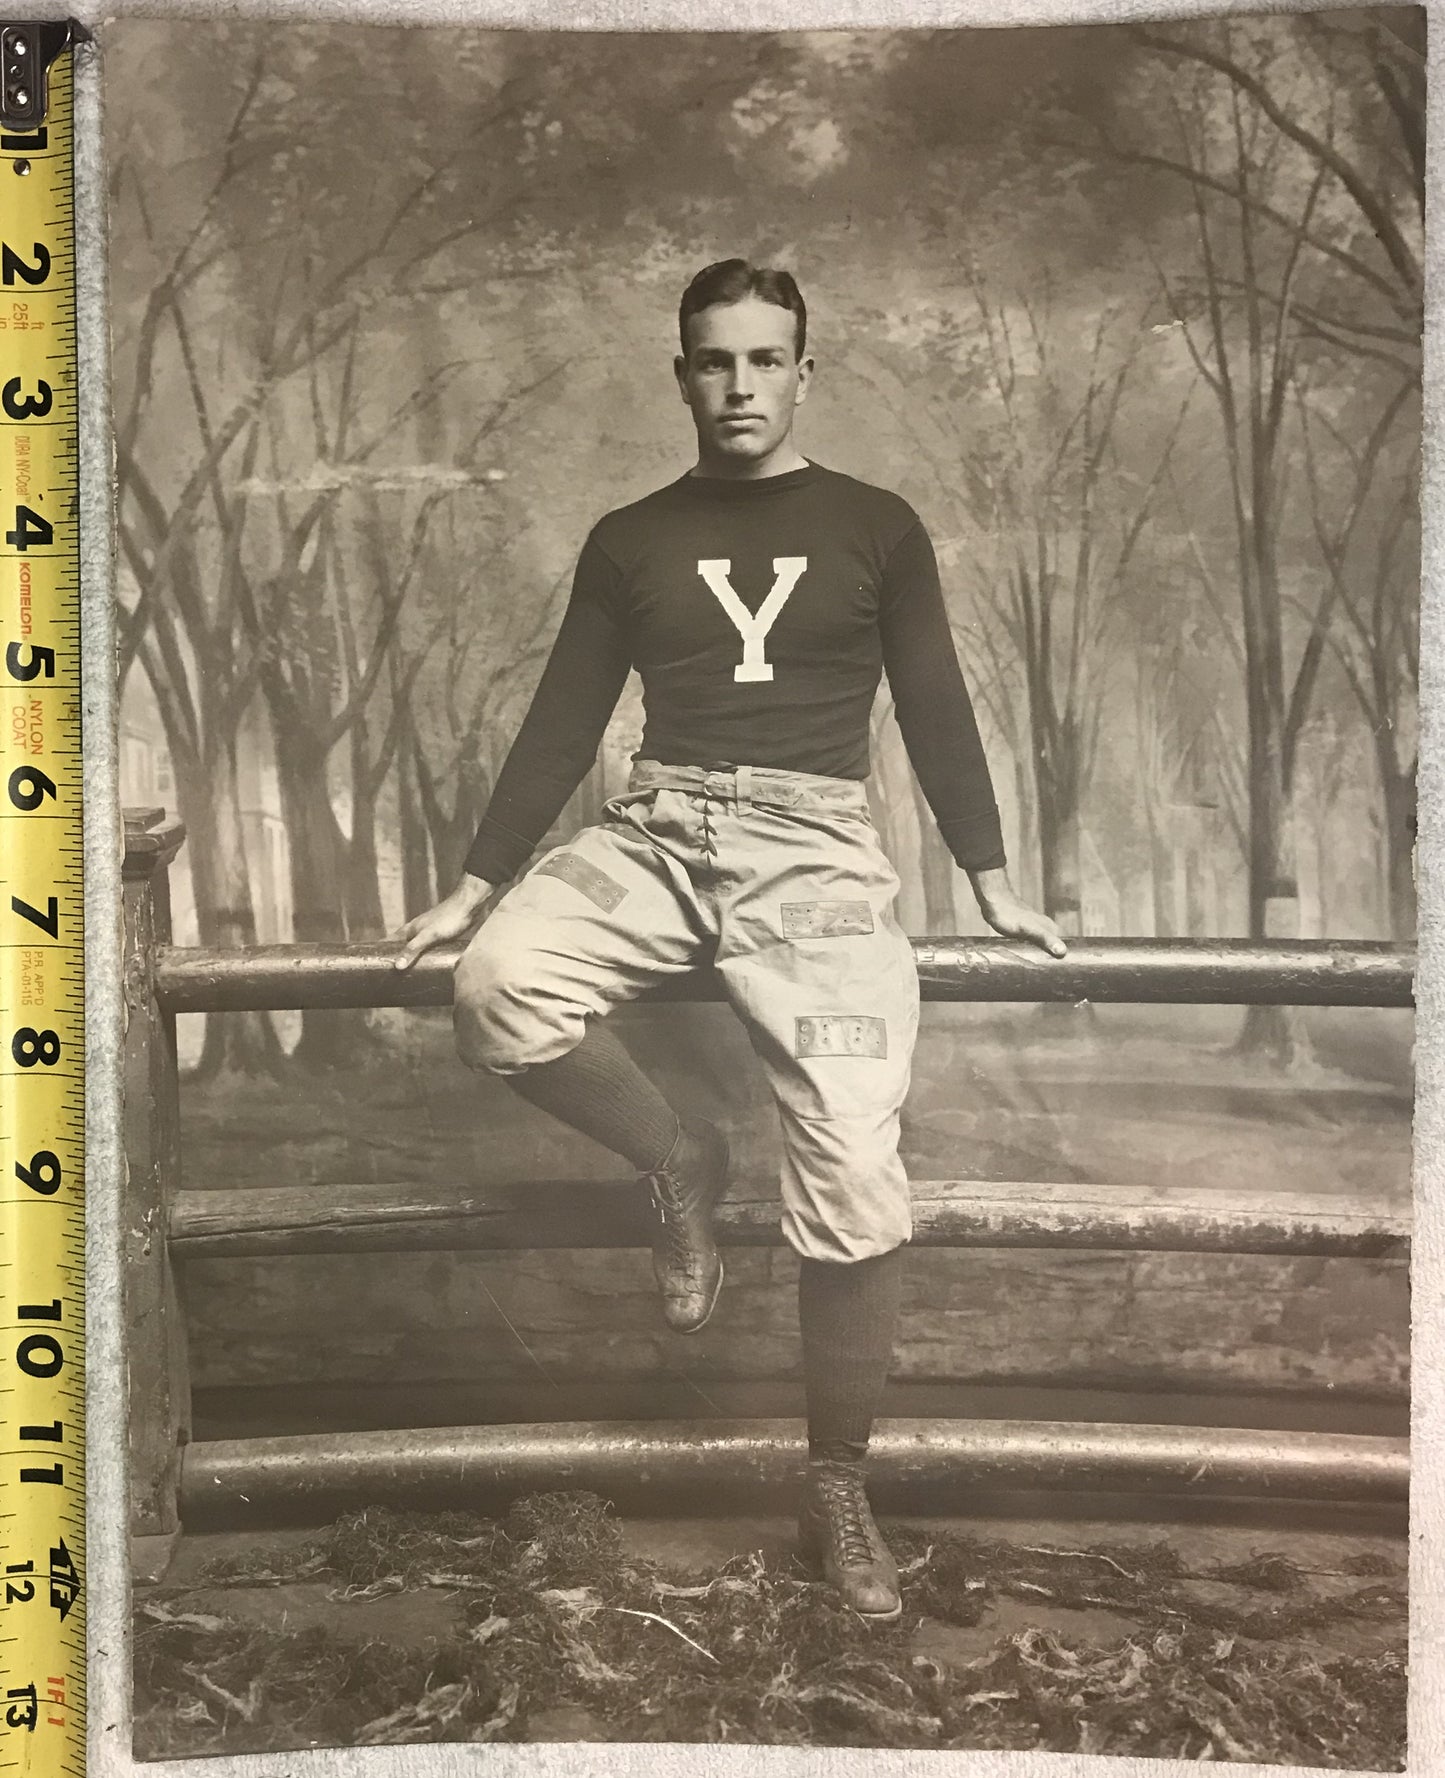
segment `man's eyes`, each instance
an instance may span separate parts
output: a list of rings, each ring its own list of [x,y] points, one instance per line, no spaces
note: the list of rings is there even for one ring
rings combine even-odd
[[[774,369],[781,368],[784,361],[779,355],[755,355],[749,361],[755,368]],[[705,358],[700,361],[700,368],[705,371],[724,371],[730,368],[731,361],[719,358]]]

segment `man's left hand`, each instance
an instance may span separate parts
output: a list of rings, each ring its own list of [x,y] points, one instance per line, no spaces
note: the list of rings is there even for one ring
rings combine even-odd
[[[1004,890],[980,900],[980,909],[989,926],[1003,937],[1029,942],[1045,950],[1053,957],[1062,958],[1067,954],[1066,944],[1055,922],[1047,916],[1030,907],[1010,891]]]

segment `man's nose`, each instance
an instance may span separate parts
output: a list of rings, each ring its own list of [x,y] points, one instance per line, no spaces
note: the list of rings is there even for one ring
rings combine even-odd
[[[728,382],[727,393],[729,400],[740,403],[751,397],[751,367],[744,362],[733,366]]]

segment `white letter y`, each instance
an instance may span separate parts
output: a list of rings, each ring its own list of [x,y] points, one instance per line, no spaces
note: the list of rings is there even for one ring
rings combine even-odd
[[[731,559],[708,559],[698,561],[698,571],[743,638],[743,659],[734,670],[735,682],[768,682],[774,678],[773,666],[764,657],[764,643],[778,615],[807,567],[807,557],[773,558],[774,584],[756,614],[750,613],[730,584]]]

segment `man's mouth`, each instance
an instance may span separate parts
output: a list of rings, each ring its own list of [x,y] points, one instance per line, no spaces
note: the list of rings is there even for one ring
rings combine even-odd
[[[754,414],[735,414],[722,416],[721,424],[730,426],[761,423],[762,416]]]

